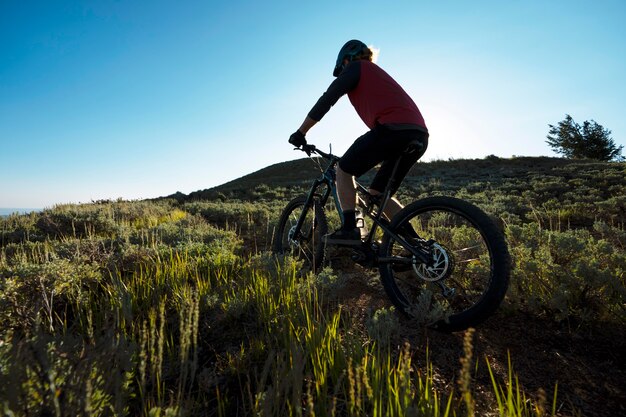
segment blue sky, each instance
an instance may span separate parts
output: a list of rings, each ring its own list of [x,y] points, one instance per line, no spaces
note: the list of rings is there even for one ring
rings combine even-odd
[[[41,207],[111,198],[140,199],[210,188],[277,162],[301,157],[286,142],[332,79],[332,70],[339,47],[353,37],[380,49],[378,64],[400,82],[422,110],[432,136],[425,160],[432,159],[554,155],[544,141],[549,127],[570,114],[578,123],[592,119],[609,129],[617,145],[626,144],[626,1],[358,1],[281,2],[277,1],[67,1],[61,2],[0,0],[0,207]],[[366,128],[344,97],[308,135],[309,141],[341,155]]]

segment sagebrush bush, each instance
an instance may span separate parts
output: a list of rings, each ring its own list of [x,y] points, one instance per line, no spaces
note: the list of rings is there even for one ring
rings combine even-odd
[[[55,259],[41,264],[23,263],[10,267],[0,267],[0,320],[4,326],[18,328],[27,331],[39,320],[51,329],[62,328],[71,324],[71,319],[76,315],[78,310],[88,309],[93,297],[99,293],[99,286],[102,279],[102,275],[97,265],[64,259]]]
[[[616,320],[624,323],[623,299],[626,294],[626,254],[612,243],[605,239],[596,240],[588,230],[552,231],[541,229],[536,223],[520,226],[511,225],[506,231],[514,263],[511,294],[515,301],[537,312],[542,312],[551,316],[557,320],[571,319],[589,324],[601,320]]]
[[[113,216],[113,211],[111,207],[107,205],[65,205],[63,206],[58,206],[53,209],[47,209],[42,212],[37,222],[37,227],[48,236],[54,238],[77,237],[106,236],[114,236],[118,227]]]
[[[34,241],[41,240],[43,237],[41,232],[36,226],[39,214],[35,212],[23,215],[13,214],[4,218],[0,216],[0,245],[3,246],[12,243],[17,243],[27,241]]]
[[[226,202],[196,202],[188,203],[183,206],[185,210],[193,214],[200,214],[210,223],[223,227],[227,226],[245,228],[255,225],[260,225],[268,222],[270,215],[270,211],[267,203],[255,203],[244,201],[235,200]]]

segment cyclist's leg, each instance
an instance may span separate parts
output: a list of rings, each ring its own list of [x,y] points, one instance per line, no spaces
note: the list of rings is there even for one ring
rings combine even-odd
[[[393,164],[406,148],[409,143],[417,139],[425,139],[428,134],[415,130],[393,130],[378,124],[375,128],[358,138],[339,161],[337,173],[337,190],[342,210],[342,228],[329,236],[329,242],[334,243],[338,242],[345,243],[349,240],[343,237],[355,235],[355,216],[356,194],[354,178],[363,175],[379,163],[384,162],[373,183],[372,190],[384,190],[393,171]],[[410,155],[404,155],[394,177],[398,185],[406,175],[413,164],[422,156],[423,152],[417,152]],[[392,207],[399,211],[402,207],[395,199]],[[380,188],[376,186],[379,182],[383,184]],[[424,142],[424,151],[427,144]],[[396,192],[397,188],[392,193]]]
[[[360,244],[360,232],[356,226],[356,217],[355,213],[356,201],[356,189],[354,178],[364,174],[384,159],[381,155],[380,149],[384,142],[378,126],[356,140],[341,158],[338,164],[336,181],[337,191],[342,212],[342,228],[327,236],[327,243],[336,244],[348,244],[355,243]]]
[[[422,157],[426,150],[428,143],[428,137],[427,133],[415,130],[408,131],[392,131],[390,136],[399,142],[408,143],[418,140],[422,141],[422,146],[420,150],[407,154],[400,154],[399,161],[397,155],[392,159],[386,159],[382,164],[370,186],[369,192],[373,195],[381,195],[386,189],[393,174],[393,181],[391,185],[390,195],[391,197],[386,204],[383,212],[388,219],[392,219],[404,206],[393,196],[412,166]],[[398,163],[397,168],[394,166]]]
[[[385,209],[383,213],[388,220],[391,220],[398,212],[404,208],[404,204],[403,206],[396,197],[391,197],[385,206]],[[373,196],[379,196],[383,194],[382,192],[372,188],[369,188],[369,193]]]
[[[339,161],[337,172],[337,190],[339,197],[342,210],[354,210],[356,203],[356,192],[354,178],[364,174],[379,163],[383,161],[385,158],[381,151],[385,144],[381,125],[376,127],[360,137],[352,144]]]
[[[396,142],[399,146],[393,154],[383,160],[382,164],[371,184],[370,189],[374,195],[381,194],[386,190],[392,175],[394,175],[391,192],[391,196],[396,193],[401,183],[413,165],[422,157],[426,150],[428,145],[428,134],[417,130],[389,130],[389,142]],[[418,140],[423,144],[420,150],[407,154],[403,154],[408,144]],[[397,169],[394,174],[394,167],[400,157]]]
[[[336,180],[337,192],[339,199],[340,205],[343,211],[351,210],[354,211],[356,206],[356,187],[355,180],[353,175],[345,171],[338,165],[336,172]]]

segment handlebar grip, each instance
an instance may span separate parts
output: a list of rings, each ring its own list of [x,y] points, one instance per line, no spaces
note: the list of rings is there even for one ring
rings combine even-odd
[[[305,152],[310,156],[312,152],[316,150],[316,148],[314,145],[310,144],[304,144],[306,145],[302,145],[302,150]]]
[[[330,160],[334,159],[338,160],[339,158],[329,153],[326,153],[318,149],[315,145],[311,144],[305,144],[298,147],[294,148],[294,150],[299,150],[305,152],[309,157],[314,153],[325,158]]]

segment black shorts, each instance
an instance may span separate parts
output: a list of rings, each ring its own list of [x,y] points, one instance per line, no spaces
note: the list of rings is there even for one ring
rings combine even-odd
[[[392,190],[392,194],[396,192],[400,184],[410,169],[423,155],[428,145],[428,133],[416,129],[404,130],[395,130],[382,125],[378,125],[371,130],[357,139],[340,159],[339,166],[343,171],[354,176],[359,177],[382,162],[382,164],[370,186],[371,189],[381,192],[385,189],[393,172],[394,166],[400,156],[401,160],[394,177],[394,186]],[[422,142],[422,147],[418,151],[407,154],[402,154],[409,144],[415,141]]]

